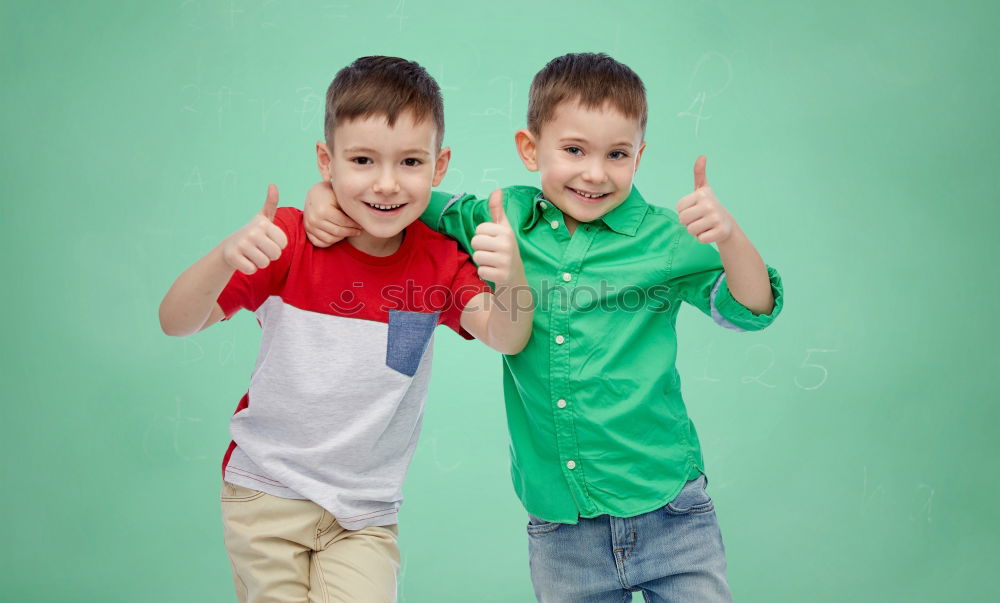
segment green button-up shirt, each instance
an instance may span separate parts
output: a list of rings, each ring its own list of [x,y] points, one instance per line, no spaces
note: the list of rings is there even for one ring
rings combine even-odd
[[[682,399],[675,362],[677,346],[675,320],[682,301],[690,303],[725,327],[752,331],[769,325],[782,307],[781,282],[776,270],[768,268],[775,304],[771,315],[755,315],[733,298],[726,285],[719,254],[713,246],[698,243],[679,222],[675,212],[648,204],[635,188],[623,203],[595,222],[581,224],[570,236],[561,211],[543,199],[541,191],[530,186],[504,189],[504,208],[517,236],[527,279],[534,292],[536,305],[532,336],[522,353],[503,357],[504,396],[511,443],[512,481],[527,512],[550,522],[569,523],[604,514],[627,518],[653,510],[672,500],[687,481],[705,470],[699,441]],[[477,224],[491,219],[487,200],[434,192],[422,220],[432,228],[456,238],[469,253]]]

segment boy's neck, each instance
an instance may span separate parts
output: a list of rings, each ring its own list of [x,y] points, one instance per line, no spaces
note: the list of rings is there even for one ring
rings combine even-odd
[[[572,217],[569,214],[565,213],[563,215],[565,224],[570,235],[573,235],[577,227],[580,223],[576,219]]]
[[[353,247],[362,252],[375,257],[384,257],[389,256],[396,252],[400,247],[405,235],[405,230],[389,238],[376,237],[367,232],[361,232],[361,234],[347,238],[347,240]]]

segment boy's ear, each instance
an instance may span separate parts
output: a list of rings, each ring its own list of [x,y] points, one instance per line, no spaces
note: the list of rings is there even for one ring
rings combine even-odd
[[[330,166],[332,154],[324,142],[318,140],[316,144],[317,164],[320,172],[324,181],[329,181],[331,177]]]
[[[438,186],[446,174],[451,155],[450,147],[444,147],[439,153],[435,162],[432,186]]]
[[[533,134],[527,129],[521,129],[515,135],[515,142],[519,156],[520,156],[526,168],[530,171],[538,171],[537,156],[536,158],[537,147],[536,140]]]
[[[643,153],[646,147],[646,141],[643,140],[639,149],[636,154],[634,171],[638,171],[639,164]]]

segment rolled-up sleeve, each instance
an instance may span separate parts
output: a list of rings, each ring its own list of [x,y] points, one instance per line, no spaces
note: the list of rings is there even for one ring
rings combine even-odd
[[[735,326],[737,330],[748,331],[760,330],[770,325],[780,313],[783,305],[783,289],[780,275],[773,267],[767,266],[769,280],[774,303],[772,311],[767,314],[755,314],[732,296],[725,278],[725,273],[721,274],[717,283],[713,288],[710,305],[713,319],[718,323],[720,318],[730,325]]]

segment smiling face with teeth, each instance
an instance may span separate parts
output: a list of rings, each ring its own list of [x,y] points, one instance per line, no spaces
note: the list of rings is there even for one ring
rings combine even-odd
[[[552,118],[544,123],[537,135],[527,129],[518,131],[515,138],[519,153],[526,167],[532,171],[539,171],[544,197],[563,212],[567,227],[572,234],[578,224],[598,219],[622,203],[631,191],[634,175],[645,147],[640,120],[627,117],[608,103],[599,108],[586,108],[575,99],[559,103]]]
[[[322,142],[317,142],[317,157],[321,175],[331,183],[340,208],[363,228],[363,233],[347,239],[354,247],[373,255],[388,255],[398,249],[405,228],[420,217],[428,203],[432,187],[438,185],[445,174],[450,156],[450,148],[438,148],[436,125],[432,119],[415,120],[413,111],[405,111],[390,126],[385,116],[379,115],[358,118],[336,124],[331,150]]]

